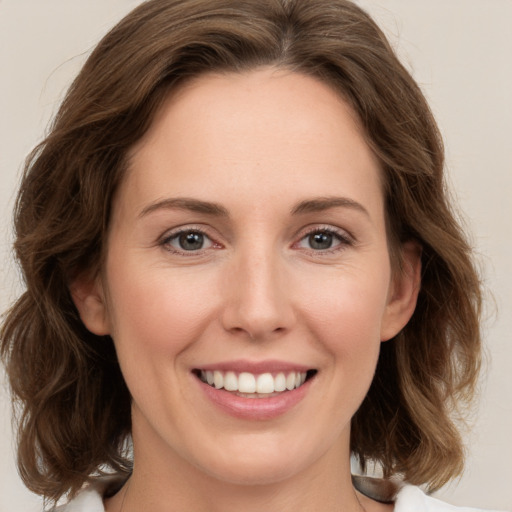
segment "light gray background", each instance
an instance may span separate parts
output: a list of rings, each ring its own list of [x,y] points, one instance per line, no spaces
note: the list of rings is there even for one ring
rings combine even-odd
[[[484,282],[489,291],[485,339],[488,355],[486,375],[481,384],[481,398],[472,433],[467,433],[468,461],[466,473],[457,485],[449,485],[438,496],[451,503],[512,510],[512,319],[512,143],[512,0],[360,0],[360,4],[373,14],[427,95],[445,137],[449,177],[468,224],[474,234],[474,243],[480,257]],[[12,204],[22,162],[28,152],[42,136],[66,89],[92,47],[112,25],[140,1],[136,0],[0,0],[0,310],[4,310],[15,297],[20,286],[10,251],[10,228]],[[24,489],[15,469],[9,400],[5,383],[0,379],[0,511],[42,511],[42,501]]]

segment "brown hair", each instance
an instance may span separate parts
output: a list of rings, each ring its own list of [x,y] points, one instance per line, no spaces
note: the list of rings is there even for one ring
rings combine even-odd
[[[351,104],[363,125],[368,143],[380,160],[383,169],[389,235],[395,263],[401,242],[413,238],[422,245],[422,285],[415,313],[407,326],[391,341],[383,344],[373,384],[352,422],[351,448],[363,466],[372,460],[382,465],[385,476],[399,474],[412,483],[439,487],[462,470],[463,452],[460,438],[450,414],[454,406],[472,397],[480,363],[480,290],[469,247],[451,209],[443,178],[443,147],[436,124],[418,86],[397,59],[382,32],[365,12],[347,0],[151,0],[139,6],[106,35],[94,50],[68,92],[47,137],[28,158],[15,210],[16,252],[27,289],[8,313],[1,332],[1,346],[14,396],[20,405],[18,465],[28,488],[55,500],[70,490],[71,495],[102,468],[128,474],[131,464],[123,449],[130,433],[130,397],[118,365],[111,338],[93,335],[82,325],[67,286],[75,275],[100,271],[113,194],[122,178],[128,149],[145,133],[162,101],[177,84],[208,71],[239,72],[270,64],[312,76],[330,84]]]

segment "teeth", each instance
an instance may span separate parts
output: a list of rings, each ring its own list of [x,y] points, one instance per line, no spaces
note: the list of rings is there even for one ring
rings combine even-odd
[[[233,372],[227,372],[224,377],[224,388],[229,391],[237,391],[238,389],[238,380],[236,374]]]
[[[218,389],[223,388],[224,384],[224,380],[223,375],[222,373],[218,371],[214,371],[214,375],[213,373],[214,379],[214,387]]]
[[[274,390],[277,392],[281,392],[285,390],[286,388],[286,378],[284,374],[285,373],[278,373],[274,380]]]
[[[217,370],[213,371],[200,371],[200,379],[217,389],[223,388],[228,391],[237,392],[247,394],[247,397],[254,398],[264,395],[269,395],[297,388],[305,382],[307,376],[306,372],[291,372],[287,374],[281,372],[275,375],[269,373],[265,373],[257,375],[247,372],[243,372],[238,375],[233,371],[223,372]]]
[[[256,389],[257,393],[273,393],[275,387],[274,383],[274,379],[270,373],[266,373],[258,376],[256,383]]]
[[[286,378],[286,389],[291,390],[292,390],[295,388],[296,380],[296,374],[294,373],[290,373]]]
[[[256,379],[254,375],[250,373],[244,372],[239,375],[238,382],[238,387],[237,391],[244,393],[252,393],[256,392]]]

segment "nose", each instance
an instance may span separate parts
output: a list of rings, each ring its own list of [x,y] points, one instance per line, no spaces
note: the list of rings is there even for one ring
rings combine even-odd
[[[240,254],[234,261],[226,277],[228,281],[222,317],[223,327],[232,333],[245,336],[252,340],[261,341],[273,338],[277,335],[281,335],[289,331],[295,322],[295,316],[289,287],[286,282],[287,278],[283,263],[278,254],[273,254],[271,250],[257,252],[249,250],[244,254]]]

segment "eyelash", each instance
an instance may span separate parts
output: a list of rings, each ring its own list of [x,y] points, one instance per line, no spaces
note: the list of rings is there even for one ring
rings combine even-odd
[[[294,243],[295,246],[311,235],[320,234],[328,234],[333,236],[339,243],[333,247],[321,250],[307,249],[303,250],[311,255],[330,255],[344,250],[348,247],[354,246],[355,242],[354,237],[345,231],[329,226],[316,226],[308,229],[302,233],[298,242]]]
[[[214,241],[204,228],[192,226],[187,226],[165,234],[160,241],[160,245],[170,252],[181,256],[188,257],[201,255],[206,251],[212,247],[216,249],[222,248],[222,245]],[[191,250],[189,251],[175,248],[171,244],[172,241],[178,239],[181,235],[188,234],[193,234],[191,233],[200,235],[211,242],[211,247],[209,247],[197,250]]]
[[[217,249],[222,248],[221,244],[214,241],[210,235],[203,228],[191,226],[184,228],[180,228],[164,235],[159,244],[171,253],[187,257],[194,256],[200,256],[206,251],[212,248]],[[355,241],[353,237],[345,231],[334,228],[330,226],[315,226],[302,233],[298,241],[294,243],[292,247],[295,247],[308,237],[317,234],[325,234],[332,235],[339,243],[333,247],[322,249],[303,248],[303,251],[312,255],[326,255],[335,253],[354,245]],[[172,240],[177,240],[180,236],[186,234],[198,234],[212,242],[210,247],[189,251],[175,248],[171,244]]]

